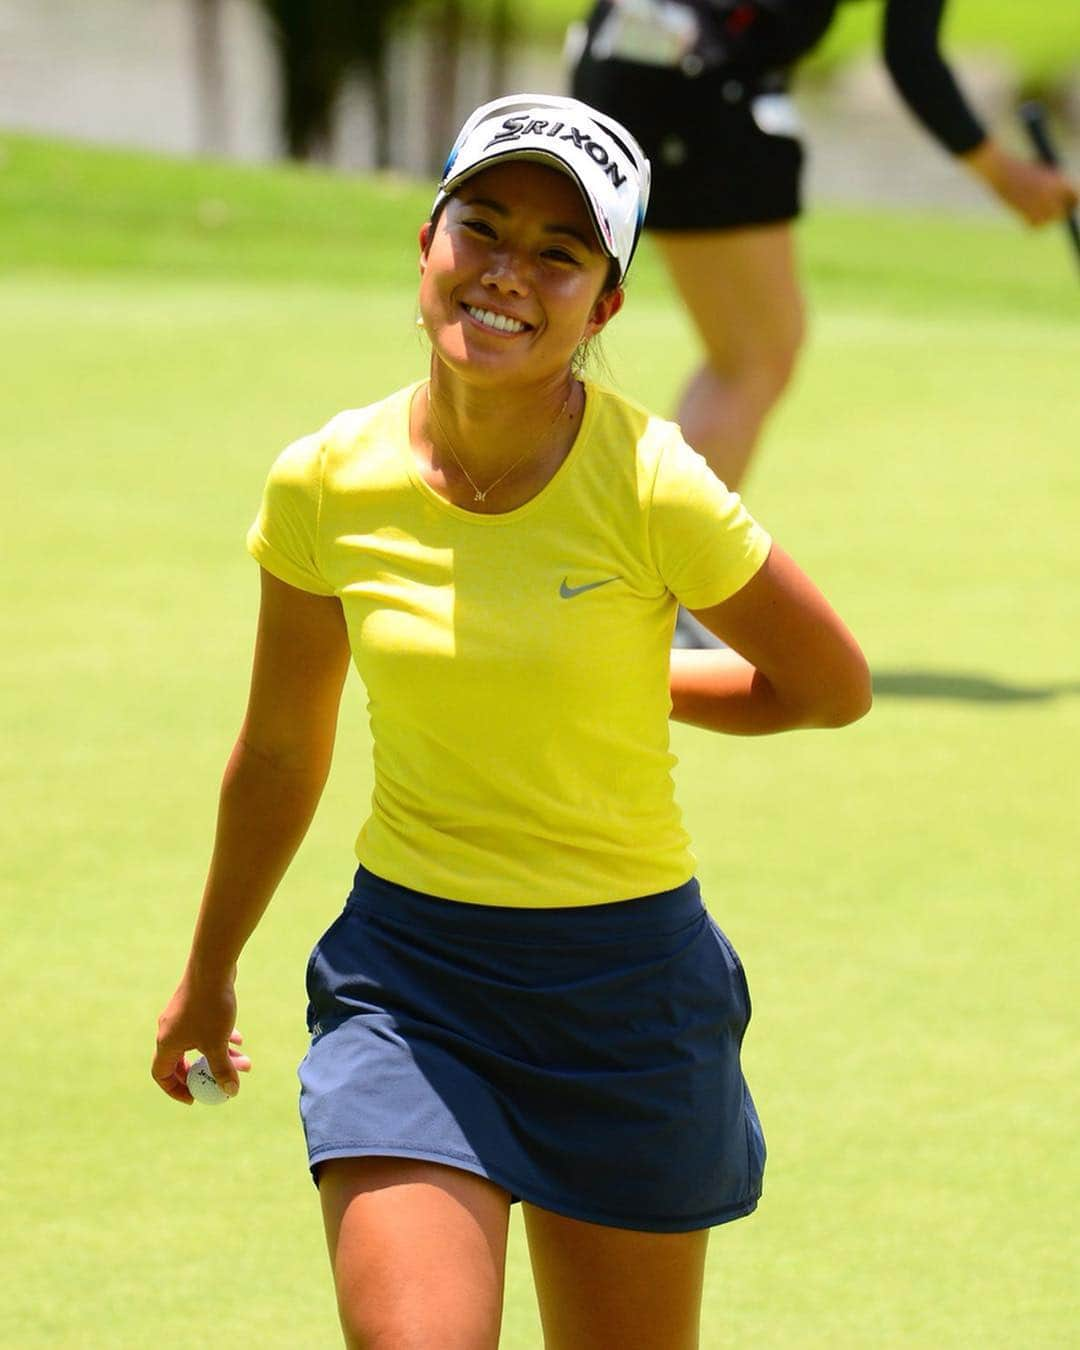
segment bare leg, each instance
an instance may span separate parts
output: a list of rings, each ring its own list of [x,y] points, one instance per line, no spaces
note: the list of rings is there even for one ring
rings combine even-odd
[[[374,1157],[333,1160],[320,1167],[320,1195],[346,1350],[496,1350],[501,1322],[509,1201],[508,1193],[487,1180],[454,1168],[408,1159]]]
[[[694,1350],[699,1346],[700,1308],[708,1230],[677,1234],[644,1233],[570,1220],[527,1204],[523,1208],[543,1328],[545,1350]]]
[[[804,335],[804,307],[796,269],[793,230],[788,222],[721,231],[695,232],[654,231],[653,236],[704,344],[706,361],[688,382],[676,416],[689,443],[706,457],[716,473],[733,489],[742,484],[765,418],[789,382]]]

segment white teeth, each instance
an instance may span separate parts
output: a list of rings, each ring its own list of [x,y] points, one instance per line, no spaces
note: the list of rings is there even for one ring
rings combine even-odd
[[[485,310],[466,305],[467,312],[476,320],[484,325],[497,331],[516,333],[525,331],[527,325],[509,317]]]

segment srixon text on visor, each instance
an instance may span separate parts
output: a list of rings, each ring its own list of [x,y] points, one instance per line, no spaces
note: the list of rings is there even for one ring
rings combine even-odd
[[[550,123],[546,120],[511,117],[502,121],[503,130],[490,141],[485,149],[530,135],[544,135],[566,141],[571,141],[594,161],[612,181],[617,188],[621,188],[627,179],[627,175],[619,170],[603,145],[590,137],[588,133],[562,122]]]

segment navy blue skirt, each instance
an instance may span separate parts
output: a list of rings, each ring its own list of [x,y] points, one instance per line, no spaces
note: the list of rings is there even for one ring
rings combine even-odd
[[[372,1155],[425,1159],[489,1177],[517,1198],[572,1218],[640,1231],[688,1232],[728,1221],[753,1211],[760,1195],[765,1151],[760,1124],[741,1071],[740,1048],[751,1010],[739,957],[703,907],[696,881],[656,895],[585,907],[528,909],[468,904],[431,897],[379,878],[360,867],[344,910],[318,942],[307,967],[309,1051],[300,1067],[301,1108],[312,1174],[328,1159]]]

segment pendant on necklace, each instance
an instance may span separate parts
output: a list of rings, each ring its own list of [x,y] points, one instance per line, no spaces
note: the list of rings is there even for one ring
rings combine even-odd
[[[482,492],[478,490],[474,489],[475,495],[474,500],[477,502],[483,502],[486,500],[487,492],[486,491]]]

